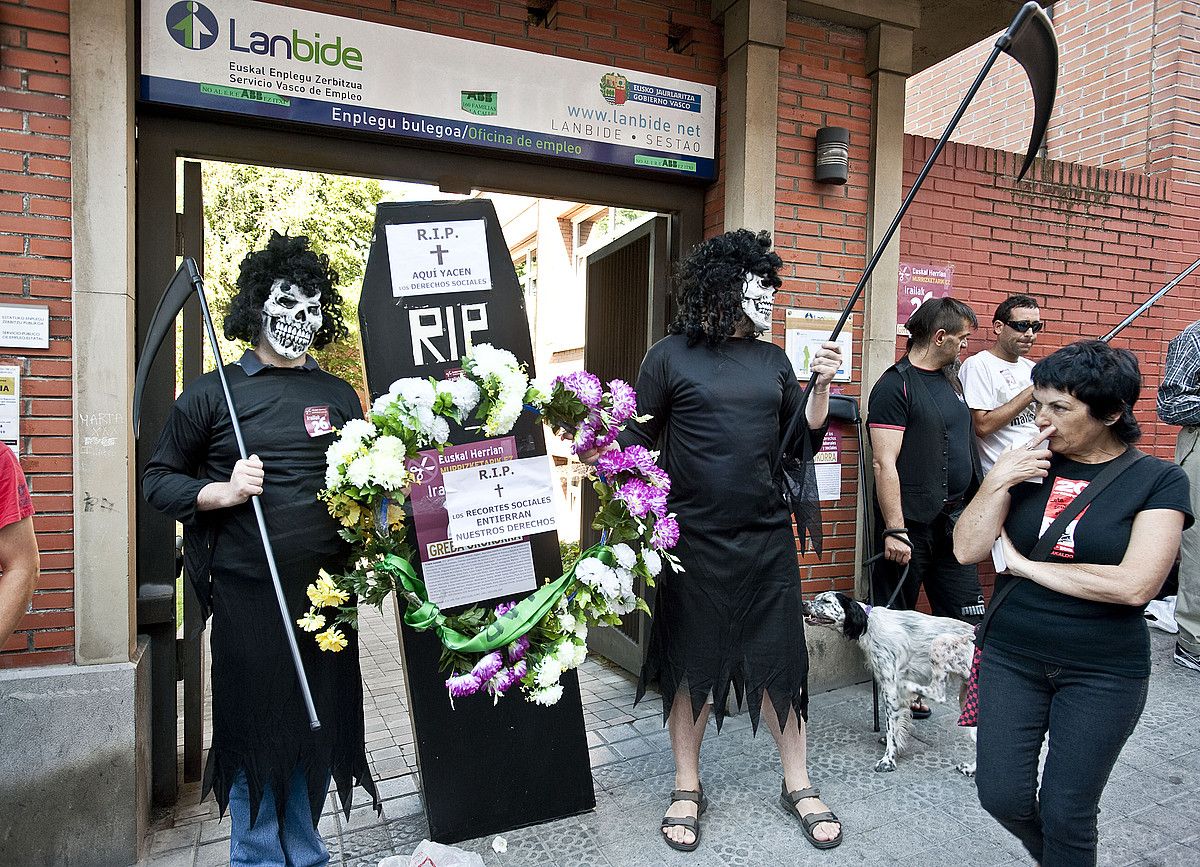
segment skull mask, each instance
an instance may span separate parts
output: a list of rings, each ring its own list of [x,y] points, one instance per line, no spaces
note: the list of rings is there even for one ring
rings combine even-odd
[[[748,272],[745,276],[742,297],[742,308],[756,332],[764,332],[770,330],[776,288],[765,279]]]
[[[276,279],[262,309],[262,332],[272,349],[282,357],[291,360],[298,359],[307,352],[323,322],[323,316],[320,303],[321,293],[306,294],[299,286],[284,279]]]

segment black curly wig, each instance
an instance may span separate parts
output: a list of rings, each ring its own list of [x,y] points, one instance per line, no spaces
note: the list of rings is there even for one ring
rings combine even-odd
[[[320,292],[323,323],[314,338],[312,348],[319,349],[347,336],[349,332],[343,317],[341,296],[335,287],[338,277],[326,257],[311,250],[307,236],[286,236],[273,231],[265,249],[249,253],[241,262],[237,293],[230,303],[222,326],[227,339],[257,343],[262,331],[262,310],[276,280],[283,279],[296,285],[309,295]]]
[[[750,272],[777,289],[783,284],[777,273],[783,264],[779,256],[771,251],[771,235],[765,231],[754,233],[746,229],[737,229],[709,239],[698,245],[678,267],[676,293],[679,309],[668,331],[673,334],[686,335],[690,347],[703,340],[710,346],[716,346],[731,336],[745,316],[742,306],[745,275]]]

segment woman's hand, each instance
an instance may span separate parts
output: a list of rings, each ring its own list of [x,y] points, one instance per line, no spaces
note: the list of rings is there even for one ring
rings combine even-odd
[[[1029,577],[1024,567],[1032,562],[1018,552],[1008,535],[1006,530],[1001,530],[1000,541],[1007,572],[1020,577]]]
[[[600,448],[592,448],[579,453],[576,456],[579,461],[587,465],[591,466],[595,465],[600,455],[610,450],[619,449],[619,446],[614,442]]]
[[[1051,451],[1043,444],[1056,431],[1052,426],[1048,426],[1025,444],[1000,454],[986,478],[983,485],[1006,491],[1016,485],[1037,478],[1046,478],[1050,465]]]
[[[827,341],[823,343],[813,356],[810,365],[811,371],[816,377],[815,390],[826,390],[843,363],[839,343]]]

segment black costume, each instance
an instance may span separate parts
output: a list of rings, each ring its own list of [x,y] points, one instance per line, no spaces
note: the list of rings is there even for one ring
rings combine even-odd
[[[204,796],[213,789],[223,814],[238,770],[246,771],[254,816],[265,787],[273,785],[281,820],[290,776],[298,766],[306,777],[314,827],[320,815],[331,771],[344,809],[349,812],[353,784],[360,784],[380,803],[365,756],[363,698],[355,631],[345,630],[349,645],[340,652],[321,652],[310,634],[300,633],[298,642],[322,728],[311,732],[251,504],[202,512],[196,509],[197,494],[210,482],[228,482],[239,454],[216,371],[189,385],[174,406],[142,481],[147,502],[185,524],[186,570],[206,613],[213,613],[211,642],[213,735],[204,777]],[[338,536],[336,524],[316,496],[324,481],[326,451],[334,437],[332,429],[363,415],[358,395],[347,383],[321,370],[310,357],[302,368],[270,368],[248,350],[240,361],[225,368],[249,452],[262,458],[266,474],[261,500],[291,618],[288,629],[309,609],[305,590],[321,569],[341,571],[350,549]]]
[[[647,423],[631,423],[620,437],[620,445],[662,446],[661,463],[673,479],[668,505],[678,516],[682,535],[675,551],[686,571],[678,574],[666,567],[658,579],[651,635],[638,689],[639,700],[648,685],[658,684],[666,718],[676,693],[686,683],[697,716],[711,690],[720,728],[731,681],[739,701],[748,692],[751,719],[756,728],[764,690],[768,693],[783,726],[793,709],[806,718],[808,658],[804,636],[796,546],[789,512],[773,480],[783,434],[801,409],[802,392],[786,354],[777,345],[752,338],[729,338],[712,348],[701,342],[690,348],[683,335],[671,335],[656,343],[645,356],[637,381],[638,413],[653,416]],[[803,418],[794,428],[803,437],[809,426]],[[824,430],[810,432],[818,449]]]

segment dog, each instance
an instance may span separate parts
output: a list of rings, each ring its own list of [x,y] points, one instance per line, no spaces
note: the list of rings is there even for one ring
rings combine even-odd
[[[866,606],[842,593],[824,591],[803,604],[805,623],[841,631],[846,638],[857,641],[864,653],[886,707],[885,753],[873,768],[880,773],[896,770],[898,755],[907,743],[912,725],[911,704],[918,694],[940,703],[948,703],[947,689],[952,685],[958,689],[960,706],[964,685],[969,677],[973,655],[974,630],[972,625],[953,619],[928,615],[918,612]],[[974,775],[975,761],[958,764],[955,769],[969,777]],[[972,727],[970,733],[974,742],[976,730]]]

